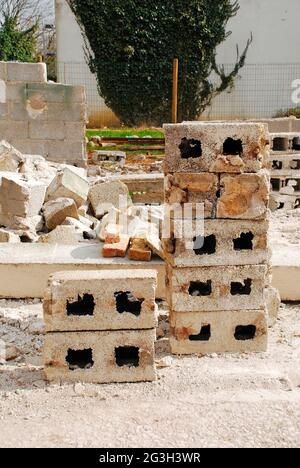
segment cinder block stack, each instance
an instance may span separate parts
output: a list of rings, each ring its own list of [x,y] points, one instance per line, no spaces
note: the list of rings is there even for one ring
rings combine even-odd
[[[218,352],[261,352],[267,349],[268,313],[266,303],[266,293],[270,285],[268,238],[268,207],[270,187],[270,179],[267,169],[269,150],[269,138],[267,126],[259,123],[205,123],[194,122],[175,125],[166,125],[165,196],[166,203],[184,208],[187,203],[193,204],[190,218],[171,208],[171,233],[163,240],[167,263],[167,284],[168,298],[171,314],[171,349],[174,354],[204,354]],[[196,204],[203,204],[204,212],[196,211]],[[199,228],[201,215],[204,219],[204,230]]]
[[[44,315],[46,326],[46,334],[44,352],[45,372],[49,381],[76,381],[96,383],[151,381],[156,379],[154,359],[154,343],[156,339],[157,313],[155,298],[157,275],[155,271],[147,270],[124,270],[122,271],[84,271],[56,273],[50,278],[44,300]]]

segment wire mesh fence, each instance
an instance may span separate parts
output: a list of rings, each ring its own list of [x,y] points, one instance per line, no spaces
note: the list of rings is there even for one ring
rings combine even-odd
[[[292,64],[281,63],[273,64],[246,64],[237,77],[233,89],[229,92],[225,91],[214,99],[213,104],[198,118],[213,120],[222,119],[237,119],[268,118],[273,117],[280,111],[300,106],[300,62]],[[112,110],[108,108],[98,91],[96,77],[90,71],[88,66],[84,63],[73,63],[59,62],[57,68],[58,80],[63,83],[84,85],[86,89],[89,120],[92,127],[115,125],[118,121]],[[131,97],[126,95],[126,85],[121,89],[123,97],[131,104]],[[234,64],[225,64],[224,69],[227,74],[232,70]],[[140,86],[137,77],[135,77],[137,90]],[[172,80],[172,71],[170,66],[170,85]],[[157,75],[157,85],[161,81],[161,77]],[[182,91],[179,86],[179,96]],[[147,88],[142,91],[147,94]],[[213,75],[210,79],[216,79]]]

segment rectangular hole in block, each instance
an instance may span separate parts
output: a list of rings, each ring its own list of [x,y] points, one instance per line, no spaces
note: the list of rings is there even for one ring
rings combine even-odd
[[[75,350],[69,349],[67,354],[66,361],[68,363],[70,371],[80,370],[78,369],[83,369],[87,370],[92,368],[94,364],[93,357],[92,349]]]
[[[211,337],[211,326],[209,325],[203,325],[200,332],[198,335],[190,335],[189,337],[189,341],[200,341],[204,342],[205,341],[209,341]]]
[[[273,151],[288,151],[289,147],[289,139],[287,138],[278,137],[273,139]]]
[[[200,158],[202,155],[202,145],[200,140],[191,139],[183,138],[180,145],[179,144],[179,149],[181,154],[181,158],[183,159],[196,158]]]
[[[295,137],[293,140],[292,150],[293,149],[295,151],[300,151],[300,139],[299,137]]]
[[[79,294],[78,296],[78,300],[74,302],[67,301],[67,315],[70,316],[93,316],[94,312],[95,306],[94,296],[90,294],[83,294],[82,298]]]
[[[124,292],[120,291],[122,292],[117,292],[115,293],[116,305],[117,310],[120,314],[125,313],[130,313],[136,316],[140,316],[141,313],[143,300],[140,300],[134,297],[131,292]]]
[[[134,347],[124,346],[126,347],[121,347],[115,348],[115,357],[117,366],[122,367],[126,366],[129,367],[138,367],[139,365],[139,349],[138,347]]]
[[[252,325],[247,325],[249,326],[237,326],[235,330],[235,334],[234,336],[237,341],[243,341],[252,340],[255,338],[256,332],[256,326]]]
[[[231,294],[232,296],[243,295],[249,295],[251,294],[252,286],[252,280],[250,279],[246,279],[244,282],[244,284],[239,282],[232,282],[231,285]]]
[[[206,237],[200,236],[196,237],[193,239],[194,243],[194,245],[193,249],[195,254],[198,255],[212,255],[216,253],[216,237],[215,235],[211,235]]]
[[[283,166],[283,162],[281,161],[273,160],[272,163],[272,169],[275,170],[281,170]]]
[[[240,237],[233,240],[234,248],[234,250],[238,251],[245,250],[253,250],[253,241],[254,237],[253,233],[249,232],[247,233],[241,233]]]
[[[243,147],[242,140],[240,139],[227,138],[224,143],[223,146],[223,155],[232,156],[237,155],[241,156],[243,153]]]
[[[213,281],[209,280],[206,282],[198,282],[200,281],[190,283],[189,291],[189,295],[194,297],[209,296],[212,294],[212,282]]]
[[[280,181],[280,179],[273,179],[272,177],[271,182],[272,190],[276,192],[280,191],[281,186]]]

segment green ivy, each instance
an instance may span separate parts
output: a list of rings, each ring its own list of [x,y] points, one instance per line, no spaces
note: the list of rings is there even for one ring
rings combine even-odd
[[[226,75],[223,69],[216,64],[216,48],[230,35],[225,31],[228,20],[237,14],[239,7],[237,1],[222,0],[135,0],[68,0],[85,37],[87,59],[91,70],[97,77],[99,91],[105,102],[116,114],[125,125],[159,125],[171,119],[172,84],[172,62],[174,58],[179,58],[179,120],[192,120],[199,117],[216,96],[225,90],[230,90],[239,71],[244,64],[248,48],[253,38],[250,38],[242,55],[238,55],[236,64],[231,73]],[[210,79],[212,71],[219,77],[218,84],[214,84]]]
[[[0,61],[12,61],[33,62],[35,58],[37,42],[36,39],[36,26],[24,31],[20,30],[17,25],[17,20],[14,18],[5,18],[0,26]]]

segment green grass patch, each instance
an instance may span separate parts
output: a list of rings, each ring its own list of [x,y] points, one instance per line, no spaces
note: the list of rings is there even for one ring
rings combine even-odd
[[[99,136],[105,138],[124,138],[132,136],[137,136],[141,138],[148,136],[152,138],[164,138],[164,133],[162,129],[152,128],[143,129],[127,128],[122,128],[118,129],[99,129],[87,130],[86,134],[88,138],[95,136]]]

